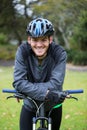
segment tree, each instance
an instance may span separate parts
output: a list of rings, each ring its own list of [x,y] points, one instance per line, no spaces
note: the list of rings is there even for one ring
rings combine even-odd
[[[57,40],[61,42],[59,43],[63,45],[67,48],[70,49],[70,44],[68,39],[70,38],[73,33],[74,30],[73,29],[76,23],[78,23],[78,19],[82,10],[86,10],[87,6],[87,1],[85,0],[84,1],[82,0],[77,1],[69,0],[64,0],[66,1],[60,0],[46,0],[48,1],[41,0],[41,3],[34,5],[33,6],[33,14],[34,16],[38,16],[39,15],[44,17],[47,18],[52,21],[55,27],[56,33],[56,39],[59,39]],[[60,39],[59,38],[60,36]]]
[[[71,38],[71,43],[73,40],[73,45],[74,43],[73,47],[74,46],[80,50],[87,51],[87,11],[82,11],[78,19],[78,21],[75,26],[74,29],[74,33]]]
[[[11,37],[18,39],[19,43],[20,44],[22,40],[26,38],[26,34],[23,33],[25,32],[27,23],[37,16],[41,16],[50,20],[54,24],[55,32],[55,39],[61,44],[65,47],[69,49],[71,45],[70,45],[69,41],[70,37],[74,34],[74,30],[73,29],[76,24],[77,22],[78,24],[78,19],[82,11],[87,10],[87,1],[85,0],[78,0],[80,1],[74,0],[76,1],[70,0],[33,0],[29,1],[29,2],[25,0],[12,0],[6,1],[8,0],[4,0],[0,2],[0,31],[5,33],[10,35],[8,36]],[[31,10],[31,15],[30,13]],[[19,8],[20,6],[20,10]],[[24,8],[21,8],[22,7]]]
[[[27,33],[24,34],[25,31],[26,33],[26,25],[29,20],[31,20],[31,17],[28,16],[26,12],[27,9],[26,0],[16,1],[12,0],[6,1],[8,0],[4,0],[0,2],[0,30],[1,34],[2,32],[6,34],[8,36],[8,40],[11,39],[15,38],[16,39],[20,42],[18,43],[21,44],[21,41],[25,38],[25,34]],[[20,5],[20,8],[23,3],[24,7],[24,14],[19,13],[16,7],[18,6],[16,5]]]

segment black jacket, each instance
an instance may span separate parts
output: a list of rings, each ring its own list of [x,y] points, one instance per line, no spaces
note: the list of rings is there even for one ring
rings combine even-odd
[[[18,49],[16,55],[15,63],[14,74],[14,79],[13,86],[20,92],[24,93],[38,102],[43,101],[44,101],[46,94],[46,93],[48,89],[52,89],[61,91],[64,79],[65,74],[66,60],[66,53],[64,49],[59,45],[58,45],[53,42],[54,43],[50,44],[46,58],[43,61],[41,65],[42,66],[39,66],[37,57],[34,54],[29,44],[27,43],[21,45]],[[32,101],[24,100],[24,104],[30,108],[28,109],[33,109],[34,107],[34,105],[30,102]]]

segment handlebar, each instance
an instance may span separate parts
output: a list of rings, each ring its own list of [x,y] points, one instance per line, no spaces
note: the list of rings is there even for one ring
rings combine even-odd
[[[43,101],[39,107],[37,104],[32,98],[28,97],[25,95],[16,91],[15,89],[11,90],[12,89],[3,89],[2,92],[5,93],[14,93],[14,95],[12,96],[7,97],[7,99],[12,98],[16,98],[19,103],[19,99],[25,99],[26,98],[32,101],[36,107],[37,109],[36,116],[38,114],[41,107],[42,107],[44,103]],[[67,90],[63,92],[70,96],[66,97],[69,99],[73,98],[71,99],[74,99],[78,101],[78,98],[72,96],[69,94],[77,94],[85,92],[82,90],[84,89],[78,89],[74,90]],[[56,108],[60,107],[62,104],[63,103],[56,105],[50,110],[50,111],[48,115],[50,115],[51,111]]]
[[[16,93],[18,92],[14,89],[15,90],[7,89],[3,89],[2,92],[5,93]]]
[[[65,92],[68,94],[77,94],[85,92],[82,90],[84,89],[78,89],[74,90],[66,90]],[[15,90],[7,89],[3,89],[2,92],[5,93],[16,93],[18,92],[14,89]]]
[[[76,90],[67,90],[65,91],[69,94],[76,94],[83,93],[83,89],[78,89]]]

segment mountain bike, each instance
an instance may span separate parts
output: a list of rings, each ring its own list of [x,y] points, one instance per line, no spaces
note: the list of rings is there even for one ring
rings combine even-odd
[[[44,101],[38,106],[36,102],[31,98],[23,94],[18,92],[15,90],[3,89],[2,92],[7,93],[12,93],[13,95],[7,97],[7,99],[12,98],[16,98],[19,102],[20,99],[24,99],[27,98],[27,99],[32,101],[36,108],[36,115],[37,116],[33,117],[32,121],[33,129],[31,130],[52,130],[52,120],[50,116],[51,113],[53,109],[55,109],[61,106],[63,104],[58,104],[51,108],[49,112],[47,117],[45,117],[45,107],[44,106],[46,101]],[[65,98],[69,99],[73,99],[77,100],[79,99],[75,97],[70,94],[76,94],[83,93],[83,90],[81,89],[78,90],[69,90],[63,91],[66,93],[67,97]],[[39,123],[38,127],[37,124],[37,123]]]

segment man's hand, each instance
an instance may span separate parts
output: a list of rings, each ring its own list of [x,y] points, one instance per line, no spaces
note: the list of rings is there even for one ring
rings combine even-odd
[[[47,93],[45,100],[48,100],[56,104],[58,103],[62,103],[65,99],[67,95],[65,92],[63,92],[57,91],[59,92],[49,90]]]

